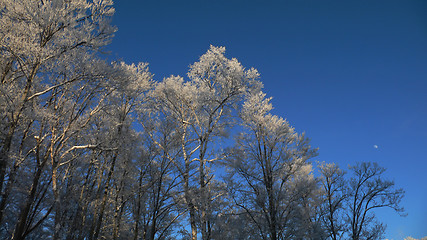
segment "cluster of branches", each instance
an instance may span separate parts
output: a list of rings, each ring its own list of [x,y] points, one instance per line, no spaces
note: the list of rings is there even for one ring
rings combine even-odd
[[[349,177],[334,164],[319,164],[319,177],[314,176],[311,158],[317,154],[304,135],[296,133],[286,120],[271,113],[272,104],[263,92],[256,69],[246,69],[235,59],[225,57],[225,48],[213,46],[190,67],[187,78],[172,76],[155,82],[146,63],[130,64],[119,62],[108,63],[100,58],[102,47],[109,43],[116,29],[108,23],[114,11],[111,0],[62,0],[30,1],[0,0],[0,239],[258,239],[380,239],[385,228],[374,216],[375,208],[389,207],[403,214],[400,204],[404,192],[382,176],[384,169],[373,163],[362,163],[350,168],[353,174]]]

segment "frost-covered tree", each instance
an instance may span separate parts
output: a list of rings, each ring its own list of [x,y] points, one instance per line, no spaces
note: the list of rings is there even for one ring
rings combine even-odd
[[[199,61],[190,66],[188,74],[189,80],[185,82],[182,77],[174,76],[167,78],[156,87],[154,94],[160,111],[173,118],[176,124],[176,132],[180,137],[181,152],[183,161],[179,163],[175,163],[182,178],[184,197],[188,208],[193,240],[197,238],[197,225],[199,226],[203,239],[211,239],[211,203],[217,196],[210,190],[213,176],[210,170],[211,165],[218,157],[221,150],[211,143],[216,139],[223,138],[233,122],[232,115],[236,110],[245,93],[255,88],[259,88],[258,75],[257,71],[253,69],[245,70],[236,59],[229,59],[224,56],[225,48],[211,46],[207,53],[201,56]],[[197,185],[192,181],[197,180]]]
[[[152,140],[164,153],[168,160],[172,162],[181,180],[182,186],[181,186],[187,211],[189,212],[190,224],[195,236],[197,236],[195,196],[193,187],[189,178],[193,175],[194,165],[191,157],[197,150],[196,148],[188,150],[191,146],[192,140],[194,137],[188,124],[192,120],[191,106],[193,103],[193,95],[197,89],[189,83],[184,83],[184,78],[172,76],[165,79],[157,85],[152,93],[153,98],[153,103],[151,104],[150,117],[158,118],[157,122],[169,123],[169,136],[176,140],[177,148],[169,148],[162,140],[161,136],[152,131],[156,126],[149,121],[143,118],[141,122],[145,130],[150,136]]]
[[[259,91],[249,96],[243,107],[241,114],[243,131],[237,137],[235,147],[230,150],[227,163],[230,171],[229,189],[234,202],[247,217],[252,228],[257,230],[257,239],[286,239],[304,236],[296,230],[302,227],[301,222],[307,220],[303,217],[300,206],[302,198],[311,194],[311,188],[306,188],[310,185],[315,186],[309,175],[310,164],[306,161],[316,153],[310,146],[307,139],[302,135],[297,134],[287,121],[270,113],[272,106],[269,98],[265,98],[265,94]]]
[[[186,208],[181,206],[184,204],[182,197],[182,179],[177,171],[180,167],[175,166],[181,156],[180,152],[179,137],[176,133],[175,122],[170,116],[166,116],[161,113],[156,111],[152,112],[151,105],[149,108],[141,107],[140,121],[144,128],[142,134],[144,141],[143,158],[147,159],[146,164],[139,167],[138,182],[137,191],[132,200],[133,202],[132,212],[134,220],[133,235],[133,239],[168,239],[176,233],[181,221],[181,216],[187,213]]]
[[[245,69],[237,59],[225,57],[225,48],[212,46],[189,69],[187,78],[173,75],[155,83],[147,64],[109,63],[101,59],[100,51],[111,39],[115,30],[109,23],[114,11],[111,0],[0,0],[0,239],[177,239],[180,235],[192,239],[319,239],[345,237],[356,239],[378,239],[383,231],[382,224],[376,224],[373,209],[388,206],[401,213],[400,202],[404,191],[394,188],[394,183],[382,178],[383,169],[374,164],[365,163],[353,166],[354,177],[346,182],[351,191],[346,191],[343,172],[333,165],[320,165],[321,179],[314,178],[309,160],[315,153],[304,134],[297,134],[287,121],[271,113],[272,105],[261,91],[262,86],[256,69]],[[219,176],[224,166],[216,163],[226,163],[229,173],[224,182]],[[235,145],[224,151],[230,140],[223,141],[235,133]],[[343,229],[343,220],[352,228]]]
[[[96,64],[90,61],[98,49],[108,43],[115,29],[109,25],[109,18],[114,11],[111,1],[98,1],[88,2],[83,0],[73,1],[25,1],[1,0],[0,5],[0,72],[0,110],[2,114],[0,120],[0,190],[2,194],[0,204],[0,222],[3,221],[4,211],[11,198],[10,194],[15,182],[20,166],[30,157],[40,149],[46,127],[42,116],[44,109],[53,105],[50,101],[54,95],[59,99],[62,89],[71,89],[75,82],[91,79],[93,71],[85,72]],[[31,178],[37,179],[46,160],[38,159],[35,175]],[[13,238],[19,238],[22,227],[18,225]],[[37,184],[33,185],[28,196],[32,198]],[[84,67],[80,63],[92,63]]]
[[[111,93],[104,99],[105,105],[100,111],[95,127],[96,132],[92,132],[92,136],[96,139],[96,150],[100,151],[100,156],[98,160],[104,163],[97,169],[97,177],[98,185],[95,198],[97,202],[93,209],[93,217],[89,235],[89,239],[97,239],[101,231],[101,227],[105,224],[104,217],[107,211],[110,210],[110,216],[114,215],[113,223],[109,222],[113,227],[112,236],[118,238],[121,215],[124,209],[124,203],[128,200],[130,192],[125,193],[125,189],[130,189],[124,186],[125,183],[130,182],[132,178],[128,178],[128,173],[136,174],[136,172],[131,170],[131,164],[134,159],[138,149],[134,142],[139,141],[138,134],[132,126],[136,120],[136,108],[145,101],[145,94],[151,87],[152,74],[148,72],[148,67],[145,63],[126,65],[128,64],[120,63],[115,66],[116,71],[112,74],[110,83],[105,90],[110,90]],[[113,198],[116,205],[114,210],[107,209],[108,203]]]
[[[208,145],[217,137],[223,137],[233,121],[231,115],[243,98],[246,93],[258,89],[260,84],[257,80],[259,73],[254,69],[245,70],[241,64],[234,58],[228,60],[225,56],[225,47],[211,47],[207,53],[201,56],[199,61],[190,66],[190,70],[188,74],[192,84],[198,89],[197,94],[193,100],[198,103],[193,110],[193,118],[190,124],[197,138],[198,157],[194,159],[199,163],[198,169],[199,179],[200,215],[202,239],[206,240],[211,238],[211,228],[212,208],[211,203],[217,196],[210,191],[213,176],[209,170],[209,164],[219,158],[213,147]]]
[[[14,238],[17,239],[24,234],[22,232],[27,221],[29,207],[32,205],[34,194],[38,187],[40,175],[46,167],[50,168],[50,172],[53,197],[53,212],[55,216],[54,225],[60,225],[61,208],[61,186],[62,172],[69,162],[75,159],[74,152],[80,153],[86,149],[90,149],[96,146],[88,142],[86,137],[81,134],[91,121],[100,108],[102,102],[98,100],[104,94],[99,94],[102,88],[104,78],[88,74],[84,80],[79,81],[80,84],[66,84],[51,91],[38,99],[40,108],[36,108],[39,112],[33,116],[34,123],[31,134],[36,140],[36,145],[34,149],[30,151],[28,161],[22,162],[29,165],[33,157],[37,167],[34,173],[32,182],[26,202],[21,208],[19,219],[14,232]],[[94,67],[90,68],[96,72],[99,68]],[[69,76],[74,76],[74,72],[69,72]]]
[[[0,1],[0,18],[1,26],[0,37],[1,65],[0,106],[2,113],[0,120],[0,184],[1,196],[0,209],[1,235],[15,239],[51,237],[56,238],[90,236],[87,231],[78,227],[79,223],[89,223],[88,218],[95,223],[94,235],[99,234],[103,221],[102,212],[107,200],[114,199],[116,208],[114,223],[114,234],[118,234],[120,214],[123,210],[126,195],[123,185],[128,182],[126,170],[114,175],[116,164],[122,169],[136,148],[126,148],[134,135],[130,115],[136,105],[141,104],[140,94],[148,89],[150,76],[144,63],[139,65],[109,64],[97,58],[98,50],[109,42],[115,30],[108,22],[114,11],[111,1],[10,1]],[[93,193],[101,189],[114,194],[114,196],[101,194],[100,205],[90,206],[90,198],[97,199]],[[91,183],[99,183],[95,189]],[[92,209],[99,209],[94,215]],[[106,165],[99,164],[102,159]],[[81,169],[88,167],[86,172]]]

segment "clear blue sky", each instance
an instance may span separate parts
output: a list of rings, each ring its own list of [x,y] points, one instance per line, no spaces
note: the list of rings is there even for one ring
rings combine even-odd
[[[109,48],[113,56],[128,62],[148,61],[157,81],[172,74],[184,76],[189,66],[212,45],[226,47],[228,57],[236,57],[246,68],[255,67],[260,71],[266,94],[273,97],[274,113],[286,118],[300,132],[304,131],[312,140],[312,145],[320,148],[317,160],[337,163],[342,167],[361,161],[376,161],[382,166],[387,168],[387,177],[395,180],[396,184],[406,190],[406,196],[403,203],[409,215],[404,219],[391,211],[380,211],[379,218],[388,225],[386,236],[391,239],[402,239],[407,236],[421,238],[427,234],[427,1],[400,0],[366,1],[316,0],[270,1],[218,0],[214,1],[116,0],[113,24],[119,28]]]

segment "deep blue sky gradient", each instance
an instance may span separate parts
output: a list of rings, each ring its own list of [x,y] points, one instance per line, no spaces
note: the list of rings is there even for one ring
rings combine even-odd
[[[227,57],[235,57],[247,68],[254,67],[258,69],[265,87],[264,91],[273,98],[274,113],[286,118],[299,132],[305,132],[312,141],[312,146],[319,147],[319,155],[316,160],[337,163],[344,168],[359,161],[376,161],[382,166],[387,168],[386,175],[407,192],[403,203],[409,215],[403,219],[390,210],[381,210],[378,216],[388,225],[386,238],[398,240],[408,236],[419,238],[427,235],[427,19],[427,1],[400,0],[342,1],[336,0],[252,1],[234,0],[200,1],[152,0],[148,1],[128,0],[116,1],[113,22],[119,29],[109,48],[112,58],[119,58],[127,62],[148,62],[156,80],[161,80],[171,74],[185,76],[189,65],[196,61],[211,45],[227,47]]]

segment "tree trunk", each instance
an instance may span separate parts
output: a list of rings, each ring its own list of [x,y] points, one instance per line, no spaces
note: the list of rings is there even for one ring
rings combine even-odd
[[[68,229],[68,234],[66,240],[80,239],[80,235],[82,231],[81,227],[85,225],[84,217],[86,212],[87,206],[87,204],[84,204],[84,195],[86,191],[89,181],[90,173],[92,169],[93,166],[91,162],[87,171],[84,183],[80,191],[79,199],[77,204],[76,212],[71,226],[69,230]]]
[[[0,225],[1,225],[5,208],[6,207],[6,203],[12,188],[13,184],[15,180],[16,174],[18,167],[17,163],[15,163],[9,175],[9,178],[5,189],[1,199],[0,206]],[[1,189],[0,191],[1,193]]]
[[[190,217],[190,221],[192,240],[197,240],[197,234],[196,215],[196,209],[193,203],[193,200],[191,194],[190,195],[188,173],[185,173],[184,178],[185,183],[184,184],[185,197],[189,212]]]
[[[197,240],[197,227],[195,217],[195,206],[192,204],[189,205],[190,209],[190,222],[192,234],[192,240]]]
[[[114,218],[115,220],[114,229],[113,238],[114,240],[119,238],[120,232],[121,220],[122,214],[123,216],[124,207],[126,203],[122,200],[124,199],[122,197],[120,206],[117,208],[116,209]]]
[[[24,239],[25,235],[25,230],[27,222],[28,215],[32,204],[34,201],[38,185],[42,171],[46,161],[43,161],[41,165],[39,165],[35,174],[26,202],[21,209],[19,216],[19,218],[14,231],[12,238],[14,240],[19,240]]]
[[[61,205],[60,194],[58,186],[58,163],[56,160],[52,159],[52,184],[54,199],[55,216],[54,219],[54,227],[53,240],[56,240],[60,238],[61,222],[61,211],[62,207]]]
[[[200,181],[199,180],[200,188],[200,194],[201,198],[200,203],[201,223],[201,227],[202,239],[204,240],[208,240],[209,238],[207,229],[206,208],[207,202],[208,200],[206,196],[206,187],[205,189],[206,184],[205,180],[204,163],[204,159],[200,159],[199,171],[199,175]]]
[[[272,187],[270,185],[267,189],[268,193],[269,203],[270,223],[270,239],[272,240],[276,240],[277,238],[277,230],[276,211],[273,193],[272,191]]]
[[[101,227],[106,205],[111,179],[115,168],[115,164],[118,156],[118,152],[116,151],[113,156],[111,165],[108,173],[101,203],[100,210],[98,214],[98,218],[96,219],[96,216],[94,216],[94,220],[96,220],[95,225],[95,228],[93,233],[90,238],[95,240],[98,239]]]
[[[7,163],[9,162],[9,153],[12,141],[12,140],[16,127],[14,123],[12,123],[7,135],[6,136],[2,147],[0,153],[0,194],[3,190],[4,180],[5,179]],[[3,215],[3,210],[5,209],[0,209],[0,216],[2,217]],[[6,200],[4,195],[2,195],[2,202]],[[1,218],[0,219],[0,223],[2,219],[3,218]]]
[[[138,191],[137,206],[135,217],[134,216],[135,222],[134,231],[134,235],[133,239],[136,240],[138,239],[139,229],[139,220],[141,215],[141,211],[142,189],[143,177],[144,175],[142,170],[141,168],[138,182],[139,180],[139,187]]]
[[[211,236],[211,233],[208,218],[208,211],[211,212],[210,205],[210,197],[209,190],[207,187],[207,180],[206,182],[207,175],[205,170],[206,166],[205,167],[206,162],[205,157],[208,146],[208,139],[210,131],[208,131],[205,136],[200,139],[200,146],[201,146],[199,154],[199,162],[200,160],[199,169],[199,179],[201,202],[200,206],[201,218],[201,224],[202,240],[210,240]]]
[[[125,184],[126,179],[125,178],[127,174],[126,168],[123,172],[119,187],[118,188],[116,194],[115,202],[116,208],[115,206],[114,222],[114,226],[113,239],[117,239],[119,236],[121,219],[124,208],[126,201],[124,201],[124,199],[123,195],[121,195],[122,190]]]

